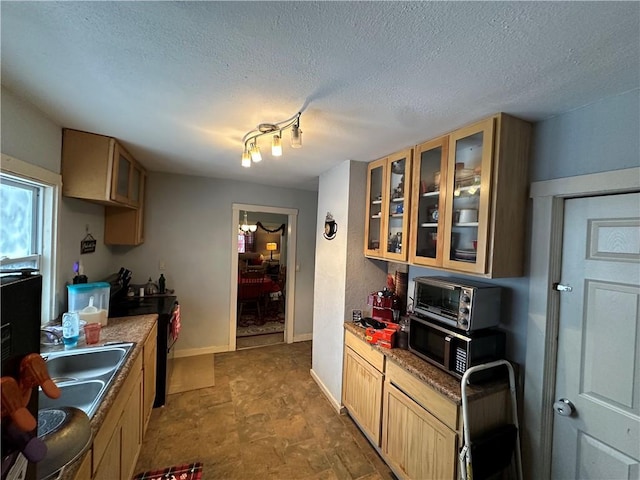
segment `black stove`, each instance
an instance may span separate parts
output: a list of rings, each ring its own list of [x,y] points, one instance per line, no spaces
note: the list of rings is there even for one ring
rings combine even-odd
[[[109,318],[154,314],[158,314],[157,360],[156,383],[156,395],[153,408],[165,405],[167,396],[171,362],[169,362],[173,355],[173,347],[177,338],[173,332],[173,323],[179,311],[179,307],[176,295],[158,295],[139,297],[114,296],[110,301]]]
[[[142,297],[128,297],[124,296],[120,298],[112,298],[109,307],[109,317],[123,317],[149,314],[170,315],[174,307],[177,297],[170,295],[150,295]]]

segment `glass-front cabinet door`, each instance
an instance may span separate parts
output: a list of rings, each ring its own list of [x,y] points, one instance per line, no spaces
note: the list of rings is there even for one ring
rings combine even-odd
[[[385,223],[386,217],[383,211],[383,207],[387,201],[387,193],[386,186],[387,182],[386,159],[382,159],[369,163],[367,177],[367,199],[365,229],[365,240],[364,251],[366,256],[381,258],[383,257],[382,249],[383,243],[382,239],[383,232],[386,227]]]
[[[133,167],[135,162],[125,149],[121,147],[115,141],[113,164],[113,177],[112,181],[111,198],[116,201],[125,204],[130,204],[131,184]]]
[[[143,191],[144,174],[142,169],[136,164],[132,165],[131,173],[130,186],[129,203],[133,206],[138,207],[141,203],[141,195]]]
[[[387,187],[385,209],[387,215],[383,246],[384,250],[383,254],[386,259],[401,261],[407,261],[409,226],[410,211],[411,171],[412,149],[407,149],[389,156],[387,160]]]
[[[490,118],[452,133],[449,140],[448,171],[446,194],[446,216],[444,220],[444,237],[443,267],[473,273],[484,273],[486,268],[490,210],[490,195],[494,126],[494,118]]]
[[[447,174],[448,150],[448,137],[445,136],[416,146],[413,170],[412,204],[411,223],[412,227],[409,258],[411,264],[426,266],[442,266],[442,258],[444,231],[444,216],[446,196],[445,190]]]

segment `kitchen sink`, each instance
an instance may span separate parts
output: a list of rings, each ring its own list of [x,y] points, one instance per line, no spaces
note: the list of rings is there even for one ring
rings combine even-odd
[[[84,411],[91,418],[95,412],[101,398],[100,394],[105,387],[105,383],[100,380],[89,380],[58,385],[61,391],[61,396],[57,399],[52,399],[48,397],[41,391],[39,393],[39,409],[45,408],[69,406],[78,408]]]
[[[61,390],[61,396],[57,399],[49,399],[40,388],[39,393],[39,408],[70,406],[79,408],[92,418],[122,365],[132,350],[134,343],[120,343],[116,344],[43,353],[49,374],[52,379]]]
[[[84,349],[73,350],[62,352],[56,356],[49,356],[46,363],[50,377],[57,383],[65,381],[100,377],[118,368],[122,360],[129,350],[123,347],[110,347],[96,347]]]

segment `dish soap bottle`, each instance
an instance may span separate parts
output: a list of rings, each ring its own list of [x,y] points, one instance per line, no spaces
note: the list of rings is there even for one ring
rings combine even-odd
[[[66,349],[73,348],[77,346],[79,335],[79,316],[78,312],[69,312],[63,314],[62,322],[63,332],[63,342]]]
[[[158,279],[159,292],[160,294],[164,294],[166,291],[166,282],[165,278],[163,274],[161,274],[159,280]]]

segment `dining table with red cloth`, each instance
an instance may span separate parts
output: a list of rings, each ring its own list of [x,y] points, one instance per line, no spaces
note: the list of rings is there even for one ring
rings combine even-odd
[[[266,295],[271,293],[280,292],[280,287],[278,283],[274,281],[270,276],[266,275],[264,277],[260,278],[258,283],[261,285],[261,294]],[[252,283],[256,282],[256,278],[244,278],[241,274],[238,277],[238,284],[247,283]]]

